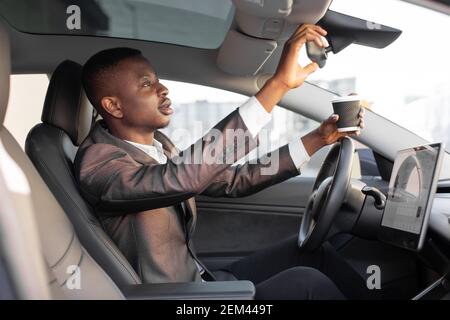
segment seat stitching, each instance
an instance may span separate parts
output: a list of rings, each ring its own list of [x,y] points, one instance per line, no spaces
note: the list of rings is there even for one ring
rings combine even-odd
[[[114,289],[119,295],[123,297],[123,293],[122,292],[119,288],[119,287],[112,279],[107,272],[106,272],[102,269],[107,278],[112,284],[114,288]],[[83,259],[85,255],[90,256],[86,249],[82,248],[82,251]],[[92,262],[92,263],[98,266],[99,266],[97,262],[91,256]],[[80,260],[80,264],[81,266],[81,262]]]
[[[56,263],[49,267],[53,269],[54,268],[64,259],[69,251],[70,250],[75,238],[75,234],[73,231],[72,234],[71,239],[68,246],[62,256],[58,259]]]
[[[109,276],[106,272],[104,272],[108,279],[112,284],[113,288],[119,295],[123,297],[123,293],[119,290],[118,285],[115,284],[115,283]],[[81,271],[81,265],[86,254],[87,256],[88,254],[88,253],[84,251],[83,247],[81,250],[81,255],[79,260],[77,264],[76,264],[78,268],[80,268]],[[72,274],[70,274],[60,286],[61,287],[62,287],[66,284],[70,277],[70,276],[74,274],[73,272]],[[98,265],[96,261],[93,259],[92,258],[93,263]]]

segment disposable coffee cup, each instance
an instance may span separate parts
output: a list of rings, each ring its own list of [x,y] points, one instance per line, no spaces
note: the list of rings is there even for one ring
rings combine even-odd
[[[355,131],[360,129],[359,124],[360,120],[359,117],[359,113],[361,109],[361,98],[356,95],[347,96],[336,98],[331,101],[333,108],[334,114],[340,115],[337,124],[337,128],[338,132],[348,132]]]

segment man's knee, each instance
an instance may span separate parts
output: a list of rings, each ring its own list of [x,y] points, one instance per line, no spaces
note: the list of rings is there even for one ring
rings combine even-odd
[[[290,299],[325,300],[344,299],[344,297],[331,280],[325,275],[316,269],[307,267],[294,267],[281,272],[256,286],[256,299]]]

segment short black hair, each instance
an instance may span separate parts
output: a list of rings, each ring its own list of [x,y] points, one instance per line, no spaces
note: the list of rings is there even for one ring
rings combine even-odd
[[[91,103],[99,113],[102,113],[101,102],[103,95],[102,89],[107,85],[106,80],[110,79],[111,73],[118,64],[125,59],[137,56],[142,55],[141,51],[132,48],[124,47],[118,47],[104,50],[99,52],[94,55],[84,64],[82,72],[82,83],[87,96]]]

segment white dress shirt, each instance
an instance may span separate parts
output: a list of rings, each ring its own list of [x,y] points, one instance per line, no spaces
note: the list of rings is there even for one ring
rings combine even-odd
[[[251,135],[255,138],[264,126],[268,124],[272,118],[272,114],[267,112],[254,95],[238,108],[238,111],[244,123],[248,129]],[[310,160],[310,158],[300,138],[296,138],[288,144],[289,152],[294,164],[300,173],[301,168]],[[147,145],[125,140],[127,142],[142,150],[161,164],[165,164],[167,162],[167,158],[163,150],[162,144],[154,138],[153,141],[153,145]]]

